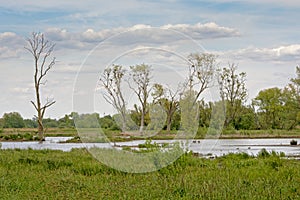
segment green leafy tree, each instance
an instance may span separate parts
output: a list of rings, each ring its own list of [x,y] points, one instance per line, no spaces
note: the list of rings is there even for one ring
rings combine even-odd
[[[110,115],[105,115],[105,116],[100,118],[99,121],[101,128],[113,130],[120,130],[115,121],[115,120],[113,119],[117,117],[113,117]]]
[[[141,121],[142,111],[141,107],[136,104],[134,104],[134,109],[130,110],[130,120],[128,121],[128,125],[130,130],[140,130],[140,123]],[[149,111],[145,114],[144,119],[144,125],[147,126],[150,122],[150,120]]]
[[[235,123],[235,128],[238,130],[253,130],[258,128],[257,123],[257,118],[254,107],[250,105],[246,105],[248,106],[243,106],[240,108],[240,112],[238,117],[236,118]]]
[[[199,121],[199,127],[203,127],[206,128],[210,126],[210,122],[213,103],[211,102],[206,103],[204,100],[200,100],[202,101],[198,101],[199,105],[199,114],[200,112]]]
[[[299,124],[300,120],[300,68],[298,65],[296,68],[296,77],[291,79],[291,83],[290,83],[283,89],[283,93],[285,104],[284,113],[283,117],[285,122],[284,127],[287,129],[292,129],[297,125]]]
[[[173,116],[171,128],[171,130],[179,130],[180,128],[181,119],[180,112],[180,108],[177,110],[176,110]]]
[[[292,90],[293,88],[293,92],[295,96],[297,99],[299,105],[297,106],[300,106],[300,68],[298,65],[296,68],[296,77],[291,79],[291,82],[293,83],[289,84],[289,88],[290,86]]]
[[[291,79],[291,83],[290,83],[283,89],[276,88],[272,88],[261,91],[257,97],[253,101],[254,105],[258,107],[258,116],[260,124],[262,128],[273,128],[288,129],[292,129],[298,125],[300,121],[300,69],[298,65],[296,68],[296,77]]]
[[[210,108],[210,115],[209,128],[207,131],[206,136],[209,137],[213,137],[217,136],[222,133],[222,130],[224,126],[225,117],[224,108],[224,103],[221,99],[221,101],[210,102],[209,104]]]
[[[180,100],[180,105],[181,125],[181,130],[185,132],[184,133],[187,139],[193,137],[197,132],[199,124],[199,106],[197,105],[197,101],[195,104],[195,100],[197,93],[198,92],[187,90],[189,91],[184,92]]]
[[[99,128],[100,126],[99,122],[100,120],[99,114],[97,113],[94,113],[90,114],[85,114],[75,115],[75,119],[76,127],[79,128]]]
[[[219,76],[220,94],[222,98],[226,103],[226,114],[225,127],[229,126],[231,124],[235,129],[236,127],[236,121],[240,116],[243,104],[245,103],[247,96],[247,90],[245,85],[246,79],[246,74],[245,72],[237,73],[237,67],[239,67],[235,64],[233,63],[228,66],[229,67],[224,68],[221,70],[219,70]]]
[[[38,123],[37,123],[36,119],[32,118],[34,119],[24,119],[25,127],[28,128],[37,128],[38,127]]]
[[[162,85],[158,84],[154,84],[153,88],[154,92],[152,93],[153,99],[154,104],[159,104],[164,111],[166,115],[166,127],[168,132],[170,132],[171,131],[172,123],[174,115],[179,108],[179,90],[180,92],[179,86],[175,92],[168,88],[164,88]]]
[[[72,112],[71,114],[67,115],[69,114],[65,114],[65,116],[61,118],[56,122],[58,122],[58,126],[61,128],[71,128],[75,126],[74,121],[72,117],[73,117]]]
[[[147,131],[146,133],[147,135],[151,134],[155,134],[161,130],[165,127],[165,123],[167,116],[167,114],[163,105],[156,103],[150,103],[149,106],[149,122],[145,130]]]
[[[284,110],[284,101],[283,97],[282,90],[276,87],[275,88],[271,88],[260,91],[257,97],[253,100],[253,104],[258,107],[258,111],[260,126],[265,129],[269,129],[270,128],[274,129],[282,127],[281,126],[280,121],[282,120],[281,117]]]
[[[21,115],[17,112],[12,112],[10,113],[5,113],[3,116],[3,122],[4,120],[3,127],[6,128],[24,128],[25,126],[25,124],[23,119]]]
[[[4,119],[2,118],[0,118],[0,128],[2,129],[4,126]]]
[[[59,127],[62,128],[66,126],[60,126],[60,123],[55,119],[48,118],[44,118],[43,120],[43,124],[45,128],[45,129],[50,128],[55,128]]]

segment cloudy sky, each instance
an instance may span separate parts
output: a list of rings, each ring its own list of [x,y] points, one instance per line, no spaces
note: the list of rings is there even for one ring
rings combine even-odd
[[[150,64],[155,68],[154,73],[156,78],[168,85],[172,85],[174,80],[179,80],[183,75],[186,68],[185,58],[189,53],[198,52],[209,52],[218,55],[218,60],[220,67],[226,66],[228,62],[235,62],[239,67],[239,71],[247,72],[247,85],[249,92],[249,99],[254,98],[261,89],[272,87],[284,87],[294,75],[296,65],[300,63],[300,27],[299,23],[300,13],[300,1],[296,0],[192,0],[157,0],[153,1],[139,0],[120,0],[109,1],[89,0],[83,1],[57,0],[37,2],[32,0],[25,1],[21,0],[9,1],[0,0],[0,92],[0,115],[6,112],[16,111],[21,113],[24,118],[32,118],[36,112],[29,101],[34,100],[33,75],[33,62],[31,56],[23,47],[27,45],[25,39],[30,37],[31,32],[43,32],[48,39],[57,45],[53,54],[58,61],[52,71],[48,73],[47,84],[42,88],[43,101],[46,97],[53,98],[57,101],[46,113],[46,117],[59,118],[65,114],[78,109],[73,107],[73,100],[80,98],[80,102],[77,106],[86,101],[90,106],[81,110],[88,112],[96,110],[102,114],[109,111],[105,109],[104,102],[100,98],[101,89],[97,88],[97,81],[102,70],[108,65],[113,63],[127,66],[142,63]]]

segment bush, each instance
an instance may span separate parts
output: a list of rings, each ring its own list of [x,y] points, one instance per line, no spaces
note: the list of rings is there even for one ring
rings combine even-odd
[[[4,138],[4,140],[9,140],[11,138],[7,135],[5,135]]]
[[[297,140],[291,140],[290,143],[290,145],[297,145]]]
[[[27,132],[26,134],[25,132],[25,135],[23,137],[24,140],[28,141],[32,141],[33,139],[33,135]]]
[[[259,150],[258,156],[259,158],[263,158],[270,157],[271,154],[264,148],[263,149],[262,148],[260,152]]]
[[[146,140],[144,144],[138,144],[138,148],[144,148],[148,151],[153,151],[159,148],[159,145],[158,144],[154,142],[155,143],[150,143],[153,141],[149,140]]]
[[[263,150],[262,148],[260,152],[259,152],[257,157],[262,158],[272,157],[270,156],[274,157],[285,157],[285,153],[284,152],[280,152],[278,153],[274,151],[270,152],[268,152],[264,147]]]

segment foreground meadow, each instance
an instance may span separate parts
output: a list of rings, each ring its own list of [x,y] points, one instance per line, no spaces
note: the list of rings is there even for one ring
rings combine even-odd
[[[300,162],[296,160],[289,160],[264,152],[257,158],[251,157],[246,154],[230,155],[212,160],[193,157],[192,154],[186,154],[171,165],[156,172],[141,174],[133,174],[121,172],[110,168],[98,162],[85,149],[77,149],[70,152],[43,150],[0,150],[0,199],[300,199]]]

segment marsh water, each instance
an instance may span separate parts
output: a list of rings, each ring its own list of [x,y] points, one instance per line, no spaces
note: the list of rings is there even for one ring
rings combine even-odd
[[[293,138],[282,138],[278,139],[212,139],[190,140],[189,141],[183,140],[155,140],[151,141],[159,144],[168,143],[180,142],[181,145],[190,150],[201,155],[208,156],[220,156],[225,155],[229,153],[235,153],[244,152],[250,155],[257,155],[260,150],[264,148],[268,151],[283,152],[286,156],[291,157],[300,157],[300,145],[294,146],[290,145],[290,142]],[[106,148],[116,148],[120,149],[125,146],[136,148],[140,144],[145,143],[145,140],[138,140],[127,142],[105,143],[59,143],[67,140],[73,137],[46,137],[46,141],[40,143],[35,141],[29,142],[1,142],[1,149],[47,149],[56,150],[69,151],[74,148],[89,148],[93,147]],[[300,139],[293,139],[296,140],[300,143]]]

